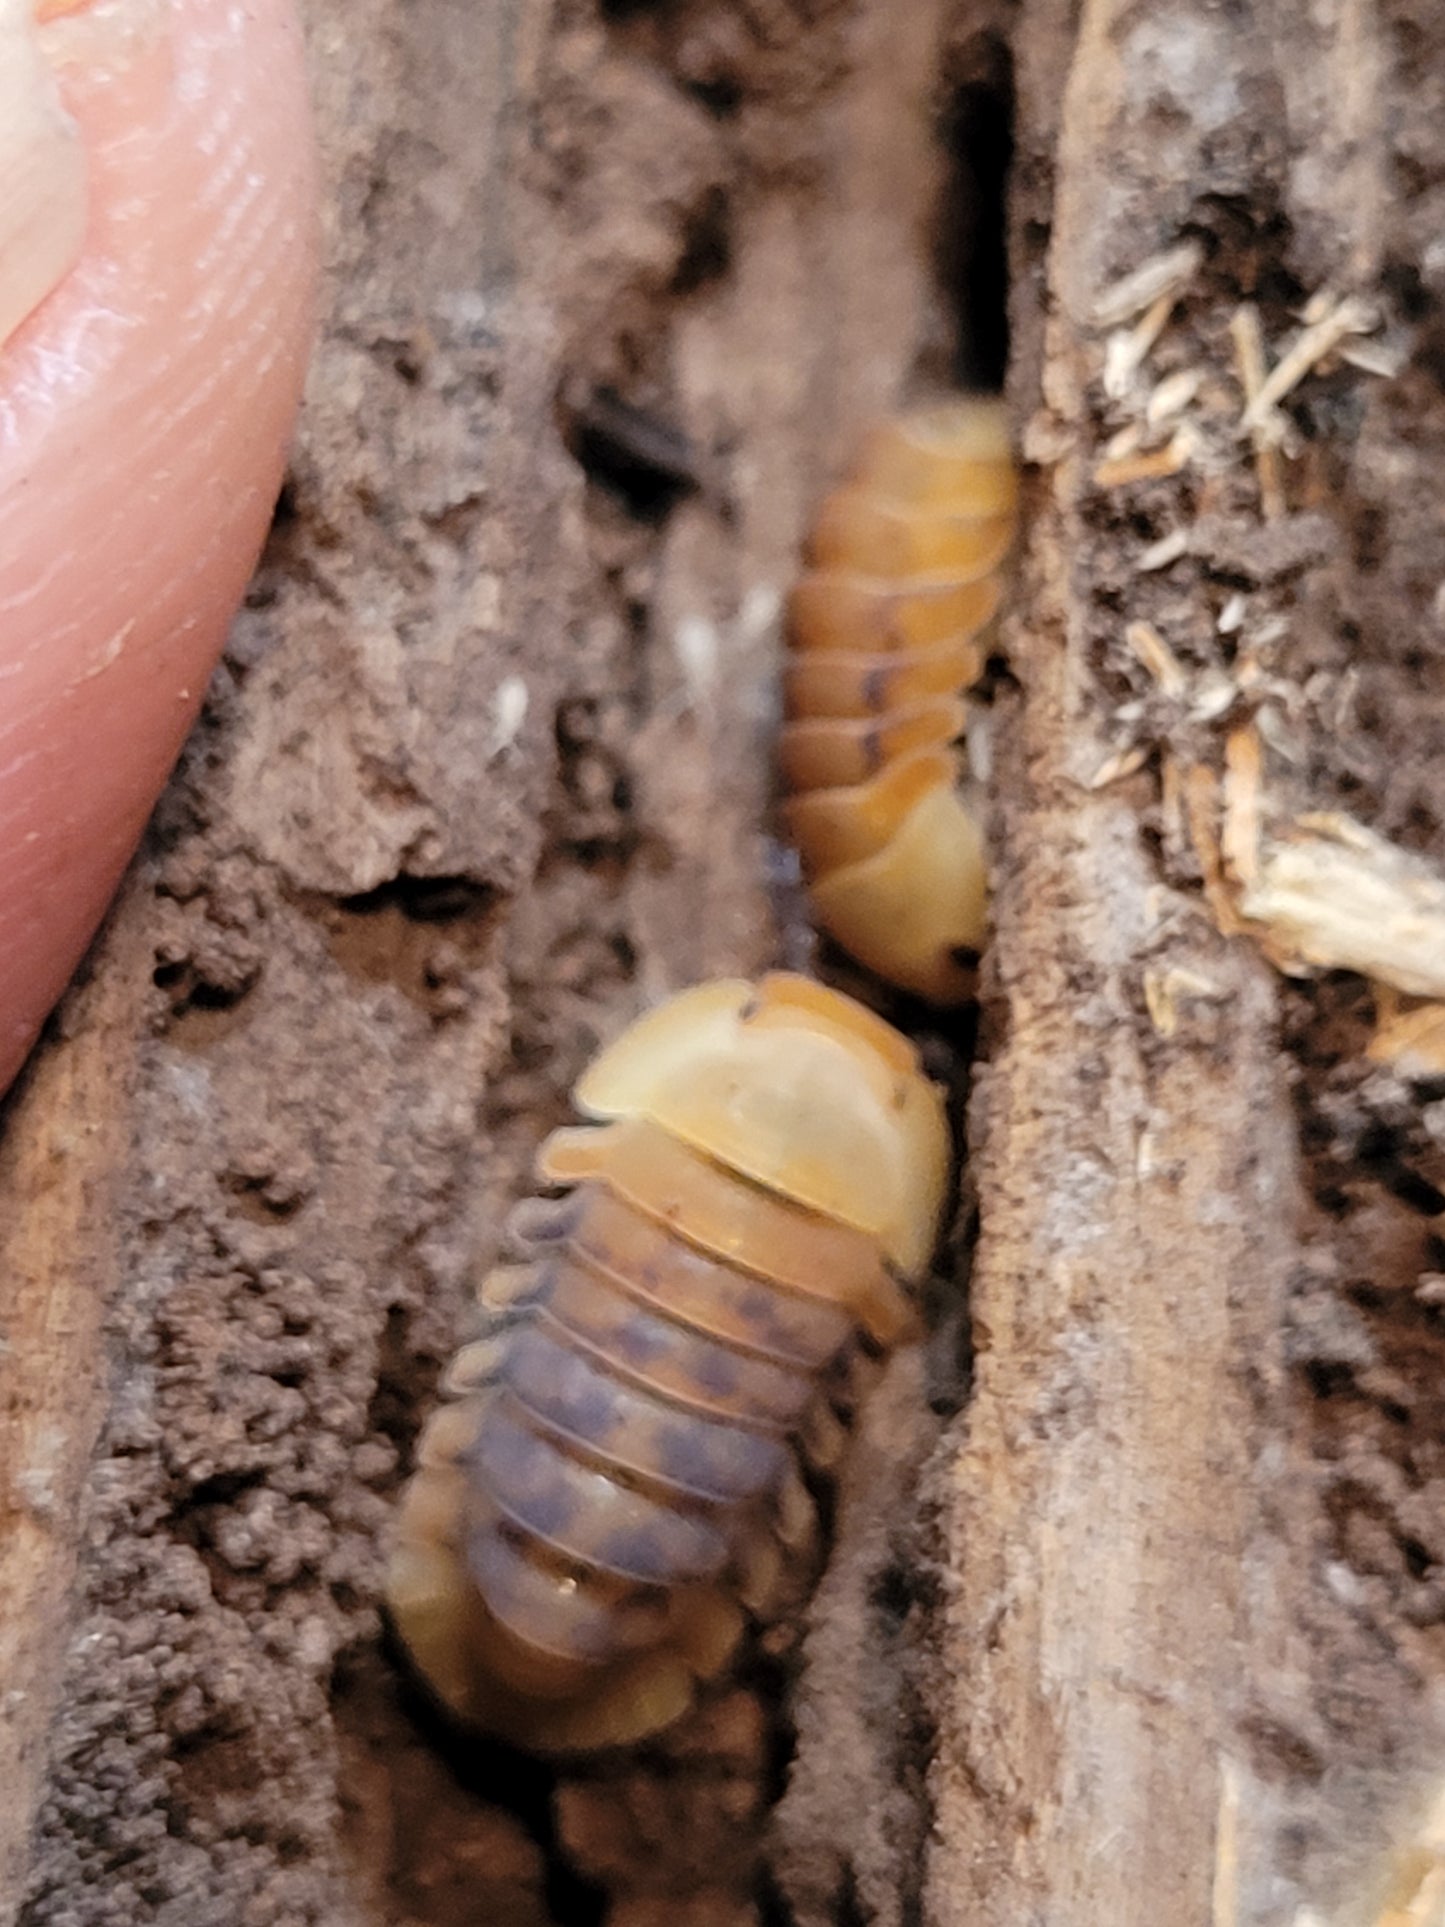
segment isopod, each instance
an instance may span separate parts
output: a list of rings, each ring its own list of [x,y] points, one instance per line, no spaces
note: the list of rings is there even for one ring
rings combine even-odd
[[[972,976],[963,959],[982,945],[986,922],[986,866],[978,822],[962,791],[962,759],[956,744],[966,716],[960,695],[981,673],[986,631],[1000,600],[999,571],[1013,540],[1017,487],[1002,403],[992,398],[959,397],[886,423],[867,440],[849,479],[823,502],[807,546],[808,570],[792,592],[788,612],[787,722],[779,745],[786,825],[801,855],[816,920],[851,954],[885,979],[941,1004],[972,995]]]
[[[680,994],[637,1021],[590,1065],[573,1094],[585,1124],[554,1131],[539,1152],[538,1177],[553,1195],[518,1205],[507,1225],[514,1256],[480,1286],[480,1332],[452,1361],[399,1512],[386,1585],[392,1620],[424,1680],[460,1720],[542,1753],[624,1745],[671,1724],[731,1656],[751,1619],[767,1621],[815,1553],[818,1523],[804,1474],[834,1459],[845,1435],[835,1404],[858,1356],[895,1345],[914,1325],[909,1286],[929,1261],[945,1189],[950,1144],[941,1096],[903,1036],[850,999],[801,977],[775,973],[756,983],[721,979]]]

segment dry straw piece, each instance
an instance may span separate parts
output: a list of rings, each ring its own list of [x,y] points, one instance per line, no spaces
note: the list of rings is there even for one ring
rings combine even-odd
[[[1445,1075],[1445,1003],[1439,1002],[1403,1006],[1385,990],[1377,998],[1376,1029],[1366,1053],[1371,1061],[1392,1065],[1403,1077],[1419,1079]]]
[[[1258,857],[1255,880],[1244,890],[1239,907],[1243,915],[1266,930],[1275,962],[1293,975],[1320,969],[1349,969],[1411,996],[1445,1000],[1445,880],[1427,863],[1341,813],[1314,813],[1298,817],[1278,840],[1267,840]]]

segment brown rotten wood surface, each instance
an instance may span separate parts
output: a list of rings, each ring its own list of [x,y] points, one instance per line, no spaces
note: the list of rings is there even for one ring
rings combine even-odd
[[[1367,687],[1377,738],[1393,733],[1425,846],[1439,858],[1439,634],[1410,575],[1439,567],[1439,528],[1420,543],[1409,495],[1430,487],[1445,398],[1417,360],[1388,388],[1349,371],[1315,381],[1303,427],[1322,445],[1285,464],[1290,500],[1273,533],[1325,516],[1319,558],[1272,588],[1263,569],[1141,563],[1151,542],[1225,515],[1242,531],[1265,522],[1244,443],[1237,474],[1217,439],[1176,477],[1132,489],[1099,481],[1107,427],[1100,300],[1131,270],[1188,235],[1203,241],[1204,263],[1153,357],[1159,370],[1202,369],[1199,411],[1206,437],[1227,417],[1210,392],[1231,370],[1227,325],[1247,299],[1277,328],[1281,301],[1327,287],[1380,297],[1415,249],[1400,153],[1418,135],[1422,14],[1399,8],[1136,6],[1030,9],[1017,40],[1023,161],[1016,218],[1021,401],[1043,464],[1010,658],[1027,696],[1003,741],[991,1057],[974,1102],[973,1160],[983,1228],[973,1276],[975,1393],[937,1469],[937,1553],[953,1583],[933,1629],[938,1737],[925,1914],[937,1923],[1289,1921],[1307,1896],[1334,1919],[1361,1903],[1349,1868],[1372,1860],[1376,1818],[1353,1775],[1438,1765],[1442,1737],[1424,1691],[1440,1645],[1394,1623],[1325,1556],[1318,1427],[1298,1369],[1301,1278],[1366,1264],[1372,1296],[1408,1292],[1429,1247],[1419,1223],[1393,1252],[1367,1233],[1355,1249],[1312,1209],[1293,1113],[1298,1060],[1280,1054],[1280,994],[1250,943],[1220,937],[1170,849],[1169,774],[1221,762],[1199,717],[1150,716],[1163,749],[1164,803],[1154,774],[1087,789],[1117,749],[1125,622],[1150,618],[1187,665],[1225,668],[1216,619],[1231,592],[1246,594],[1239,653],[1284,613],[1273,669],[1290,731],[1266,779],[1312,807],[1372,805],[1402,828],[1376,743],[1374,788],[1342,790],[1302,688]],[[1418,1467],[1435,1412],[1427,1347],[1396,1422],[1420,1430],[1404,1457]],[[1434,694],[1411,727],[1413,673],[1396,669],[1404,629],[1433,654]],[[1384,525],[1381,562],[1357,544],[1362,496]],[[1159,983],[1181,987],[1177,1014],[1150,1005]],[[1345,1448],[1369,1457],[1363,1422]]]
[[[1368,1919],[1368,1870],[1437,1764],[1445,1555],[1434,1230],[1445,1180],[1433,1094],[1365,1066],[1369,1002],[1351,981],[1290,988],[1207,915],[1195,822],[1218,791],[1227,732],[1262,710],[1266,790],[1291,808],[1342,808],[1437,859],[1442,815],[1439,472],[1441,28],[1426,0],[1291,7],[829,4],[313,3],[306,10],[331,195],[329,308],[285,510],[197,735],[80,988],[7,1108],[0,1157],[0,1782],[0,1913],[31,1927],[258,1927],[753,1920],[764,1847],[799,1921],[1253,1924]],[[959,1232],[935,1341],[889,1370],[838,1498],[839,1545],[802,1644],[790,1789],[767,1825],[788,1741],[776,1708],[797,1656],[785,1637],[688,1729],[634,1760],[549,1778],[441,1734],[400,1684],[376,1614],[379,1539],[438,1370],[509,1199],[595,1042],[668,987],[797,954],[795,913],[766,846],[779,599],[810,509],[867,417],[946,365],[956,293],[937,279],[970,219],[942,137],[949,103],[985,117],[1012,59],[1017,86],[1012,400],[1027,452],[1031,525],[994,713],[995,915],[965,1189],[980,1225],[966,1322]],[[1321,287],[1375,302],[1394,377],[1325,363],[1299,385],[1283,512],[1267,519],[1240,411],[1231,322],[1249,301],[1275,354]],[[1100,294],[1190,236],[1201,255],[1128,394],[1107,399]],[[1157,479],[1097,479],[1106,448],[1161,380],[1193,371],[1188,458]],[[1141,620],[1168,644],[1184,681],[1166,691],[1123,632]]]
[[[981,1221],[971,1278],[972,1393],[927,1462],[921,1527],[864,1525],[825,1588],[793,1784],[782,1811],[784,1883],[807,1921],[832,1920],[848,1887],[868,1919],[984,1923],[1369,1921],[1439,1772],[1439,1335],[1420,1303],[1437,1262],[1441,1167],[1429,1096],[1365,1065],[1370,1000],[1359,984],[1286,989],[1247,941],[1218,934],[1193,819],[1212,825],[1231,733],[1260,711],[1267,795],[1280,811],[1347,808],[1440,862],[1440,523],[1430,508],[1444,424],[1438,371],[1439,268],[1420,171],[1439,94],[1426,57],[1439,25],[1411,8],[1327,8],[1025,7],[1010,35],[1019,92],[1013,234],[1014,403],[1032,465],[1029,547],[1005,644],[1023,696],[1001,703],[995,754],[996,894],[967,1178]],[[1379,304],[1392,380],[1327,363],[1301,383],[1283,502],[1267,498],[1244,436],[1236,331],[1249,310],[1280,359],[1312,294],[1333,288]],[[1111,360],[1150,305],[1116,298],[1129,276],[1185,244],[1198,249],[1131,382],[1108,384]],[[910,1787],[908,1755],[930,1759],[925,1790]],[[1142,621],[1167,647],[1152,654],[1128,631]]]

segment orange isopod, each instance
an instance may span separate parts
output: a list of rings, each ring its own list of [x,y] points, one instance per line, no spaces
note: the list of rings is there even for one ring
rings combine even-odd
[[[481,1333],[454,1358],[400,1508],[386,1586],[392,1619],[424,1679],[460,1720],[542,1753],[629,1743],[672,1723],[727,1661],[750,1622],[772,1616],[816,1551],[817,1519],[803,1473],[835,1455],[844,1435],[834,1405],[860,1352],[894,1345],[914,1324],[908,1285],[928,1263],[944,1194],[950,1145],[941,1096],[902,1035],[847,997],[798,976],[771,974],[756,984],[722,979],[683,993],[641,1018],[595,1060],[574,1091],[585,1125],[555,1131],[539,1153],[538,1175],[554,1196],[527,1200],[508,1220],[513,1257],[481,1285]]]
[[[807,546],[808,570],[793,591],[788,610],[787,718],[779,747],[788,831],[799,849],[815,918],[843,947],[883,978],[938,1003],[962,1001],[973,993],[965,956],[981,947],[986,925],[986,878],[981,833],[961,790],[962,691],[979,676],[986,651],[982,638],[1000,602],[999,571],[1014,537],[1017,482],[1001,400],[962,396],[888,422],[869,437],[850,478],[822,504]]]

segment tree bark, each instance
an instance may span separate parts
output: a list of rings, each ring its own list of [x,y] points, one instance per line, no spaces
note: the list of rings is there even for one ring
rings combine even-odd
[[[754,1920],[765,1846],[799,1922],[1263,1925],[1359,1892],[1433,1747],[1445,1606],[1437,1314],[1416,1293],[1444,1201],[1422,1094],[1363,1066],[1369,1011],[1349,986],[1290,987],[1210,914],[1198,827],[1240,717],[1268,710],[1269,797],[1358,815],[1427,851],[1441,826],[1439,391],[1440,26],[1426,0],[1252,6],[759,0],[747,7],[311,0],[306,10],[330,191],[328,312],[283,515],[194,740],[94,956],[7,1110],[0,1159],[0,1598],[0,1915],[33,1927],[331,1926]],[[768,835],[778,611],[809,511],[865,421],[949,367],[955,327],[987,331],[945,266],[986,171],[945,111],[995,108],[1015,76],[1011,397],[1028,465],[1029,530],[992,707],[995,911],[956,1265],[934,1342],[885,1376],[838,1498],[838,1546],[803,1641],[790,1786],[773,1823],[785,1641],[664,1748],[559,1781],[438,1731],[405,1687],[377,1615],[380,1538],[437,1373],[534,1147],[596,1043],[668,988],[810,954]],[[1274,355],[1320,287],[1380,302],[1396,377],[1326,363],[1299,386],[1283,516],[1266,516],[1239,395],[1230,319],[1252,302]],[[1107,396],[1104,297],[1134,268],[1192,238],[1201,256],[1125,398]],[[1197,376],[1186,403],[1122,457],[1110,446],[1167,376]],[[1187,418],[1197,439],[1176,470],[1119,482],[1101,465],[1151,453]],[[1163,690],[1123,635],[1138,620],[1165,640],[1184,681]]]
[[[1402,656],[1439,667],[1439,638],[1423,584],[1442,548],[1417,511],[1443,427],[1433,355],[1440,269],[1426,266],[1417,175],[1427,113],[1418,64],[1439,29],[1410,7],[1273,8],[1025,7],[1010,34],[1017,84],[1011,391],[1033,466],[1027,552],[1004,642],[1023,696],[995,733],[995,909],[966,1175],[980,1216],[969,1298],[976,1365],[967,1404],[925,1461],[930,1520],[899,1531],[897,1503],[849,1531],[822,1598],[796,1772],[782,1811],[784,1880],[801,1916],[931,1924],[1372,1921],[1438,1771],[1442,1736],[1421,1695],[1437,1672],[1437,1603],[1403,1579],[1405,1518],[1441,1519],[1434,1446],[1436,1349],[1405,1336],[1442,1196],[1418,1096],[1365,1067],[1369,1002],[1356,988],[1284,991],[1253,943],[1215,927],[1192,806],[1220,792],[1228,732],[1259,708],[1272,732],[1265,789],[1276,810],[1347,807],[1440,855],[1440,786],[1413,728],[1439,746],[1440,708],[1414,709]],[[1417,326],[1393,383],[1326,367],[1300,405],[1282,505],[1265,499],[1237,423],[1245,401],[1231,326],[1247,303],[1290,340],[1315,289],[1367,293],[1399,336],[1395,291],[1408,282]],[[1133,382],[1109,395],[1110,360],[1150,302],[1108,313],[1116,289],[1183,242],[1199,253]],[[1199,444],[1174,467],[1144,459],[1170,442],[1171,420],[1132,450],[1118,440],[1172,376]],[[1165,639],[1177,686],[1162,690],[1124,634],[1141,619]],[[909,1747],[930,1757],[926,1791],[899,1803]],[[1265,660],[1273,687],[1241,701],[1237,667]],[[896,1625],[899,1560],[916,1575],[903,1636]],[[1369,689],[1338,737],[1328,700]],[[1383,1167],[1368,1173],[1356,1154],[1373,1128]],[[1241,616],[1237,643],[1220,638],[1231,596]],[[1399,1432],[1378,1421],[1391,1383]]]

